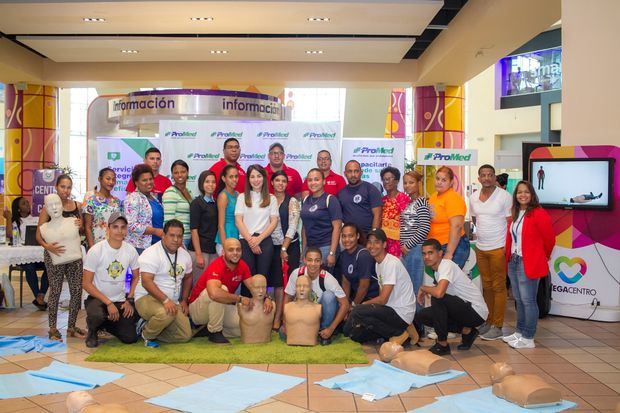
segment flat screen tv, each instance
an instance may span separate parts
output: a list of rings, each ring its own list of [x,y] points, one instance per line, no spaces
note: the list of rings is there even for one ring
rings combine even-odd
[[[530,159],[530,179],[535,189],[542,207],[550,208],[573,209],[613,209],[613,194],[614,158],[600,158],[568,159],[556,158],[554,159]]]

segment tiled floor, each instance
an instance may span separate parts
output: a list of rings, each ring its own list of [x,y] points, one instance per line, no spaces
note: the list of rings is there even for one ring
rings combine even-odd
[[[454,368],[465,370],[468,376],[440,384],[426,387],[370,403],[341,390],[328,390],[312,383],[344,372],[345,365],[256,365],[244,366],[307,378],[307,382],[247,410],[254,413],[337,412],[403,412],[433,402],[435,396],[457,393],[489,385],[488,368],[495,361],[508,361],[518,373],[536,373],[560,389],[565,398],[578,403],[577,412],[612,412],[620,399],[620,323],[614,324],[557,317],[549,317],[540,321],[536,339],[538,348],[518,351],[509,348],[502,342],[478,342],[469,352],[453,352]],[[79,365],[124,373],[124,378],[90,392],[98,401],[121,403],[133,411],[144,413],[167,411],[166,409],[143,402],[147,398],[162,394],[176,387],[190,384],[225,371],[231,367],[227,364],[207,365],[201,364],[166,365],[162,364],[93,363],[84,361],[90,351],[81,340],[68,339],[68,353],[58,354],[38,353],[0,358],[0,373],[12,373],[46,366],[54,359]],[[30,304],[20,310],[0,310],[0,335],[47,334],[47,317],[45,312],[38,311]],[[0,400],[0,412],[66,412],[64,401],[66,393],[26,398]],[[506,330],[513,327],[514,321],[513,305],[510,301]],[[375,347],[364,347],[370,361],[378,356]],[[59,313],[59,327],[66,327],[67,317],[66,310]],[[84,327],[83,312],[77,324]],[[431,340],[424,340],[422,347],[430,346]],[[32,298],[26,295],[23,302],[31,303]]]

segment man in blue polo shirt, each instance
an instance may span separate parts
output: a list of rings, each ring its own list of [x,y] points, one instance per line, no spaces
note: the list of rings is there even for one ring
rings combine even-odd
[[[343,222],[352,222],[362,231],[365,236],[371,228],[376,228],[381,227],[382,203],[382,196],[378,189],[373,185],[361,179],[362,175],[361,167],[358,161],[354,160],[350,160],[345,167],[345,173],[348,183],[338,194],[338,198],[342,207]]]
[[[359,245],[360,234],[356,225],[352,223],[345,223],[342,228],[341,235],[341,241],[344,248],[338,259],[335,273],[340,282],[345,293],[353,306],[358,305],[379,295],[379,288],[375,268],[375,261],[366,248]]]

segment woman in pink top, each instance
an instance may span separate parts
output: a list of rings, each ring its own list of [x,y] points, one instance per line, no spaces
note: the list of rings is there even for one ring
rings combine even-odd
[[[397,257],[401,257],[400,238],[400,214],[408,206],[411,201],[410,197],[404,193],[399,191],[397,187],[400,179],[400,171],[392,166],[382,169],[380,174],[386,194],[382,199],[383,204],[382,215],[382,228],[386,234],[388,239],[386,248],[387,252]]]

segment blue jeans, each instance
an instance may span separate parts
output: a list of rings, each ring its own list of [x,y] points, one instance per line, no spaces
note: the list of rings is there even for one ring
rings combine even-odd
[[[322,308],[320,323],[320,330],[329,327],[333,321],[339,308],[339,304],[337,298],[333,292],[328,290],[324,291],[321,297],[318,302]]]
[[[452,261],[458,265],[462,269],[466,262],[469,257],[470,251],[470,244],[469,240],[465,234],[459,240],[459,241],[453,255]],[[445,254],[447,247],[447,243],[442,246],[442,250]]]
[[[537,302],[537,295],[539,279],[531,279],[526,276],[524,270],[522,257],[513,254],[510,259],[508,265],[508,276],[510,280],[512,292],[516,303],[517,313],[517,320],[516,331],[521,334],[525,338],[533,340],[536,330],[539,313]]]
[[[424,271],[424,265],[422,257],[421,246],[419,245],[412,248],[407,255],[401,257],[401,259],[410,276],[413,286],[415,296],[417,297],[418,292],[423,283]],[[416,301],[416,310],[418,311],[424,308]]]
[[[329,256],[329,252],[331,247],[330,245],[326,245],[326,246],[319,247],[320,252],[321,250],[322,258],[322,264],[326,271],[333,275],[333,267],[328,267],[327,264],[327,257]],[[336,261],[339,255],[340,249],[338,245],[335,252]],[[305,250],[304,252],[304,258],[305,256]]]
[[[45,266],[43,262],[38,262],[34,263],[29,263],[20,265],[25,270],[25,277],[28,284],[35,298],[40,294],[45,295],[48,289],[48,283],[47,272]],[[37,270],[43,270],[40,283],[40,288],[39,285],[39,280],[37,274]]]

